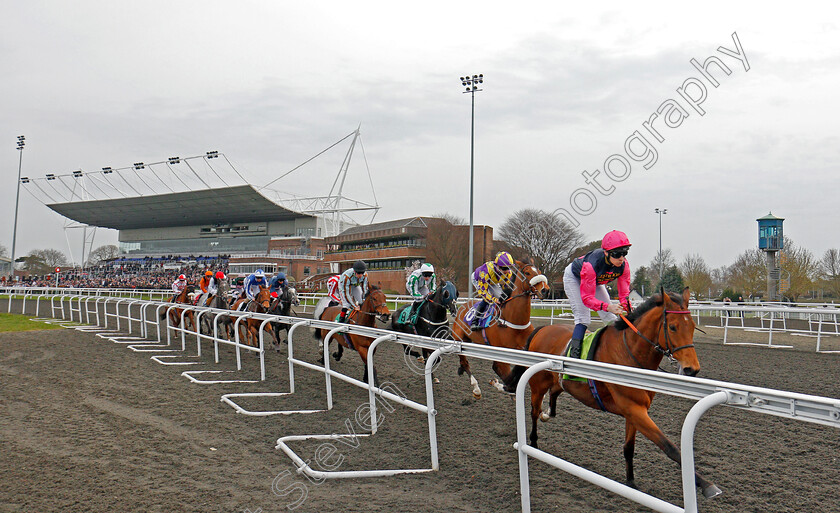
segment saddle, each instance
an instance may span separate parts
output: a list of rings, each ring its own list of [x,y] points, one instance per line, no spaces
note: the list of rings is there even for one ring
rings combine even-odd
[[[603,332],[607,326],[605,326],[594,332],[585,334],[581,346],[581,360],[593,360]],[[564,374],[561,379],[568,380],[585,382],[589,380],[585,378],[576,377]],[[563,355],[564,356],[569,357],[569,349],[568,345]]]
[[[418,307],[412,309],[413,305],[409,307],[402,310],[398,319],[397,320],[397,324],[408,325],[414,326],[417,322],[421,310],[423,306],[429,299],[424,299],[416,306]]]

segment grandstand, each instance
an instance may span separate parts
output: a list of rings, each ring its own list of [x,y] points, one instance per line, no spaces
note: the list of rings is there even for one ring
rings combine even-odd
[[[138,265],[167,265],[181,268],[184,262],[204,258],[229,257],[231,273],[238,274],[249,272],[256,266],[264,265],[270,272],[293,271],[302,277],[330,271],[330,267],[323,264],[324,237],[335,235],[357,223],[348,213],[371,212],[375,215],[380,206],[347,198],[343,191],[353,149],[360,140],[360,130],[358,128],[322,152],[263,186],[252,186],[234,167],[224,154],[214,151],[188,158],[173,157],[153,163],[138,162],[121,168],[102,167],[101,171],[78,171],[61,175],[48,174],[43,178],[21,177],[21,182],[31,194],[49,208],[68,219],[65,228],[106,228],[118,230],[120,257],[119,267]],[[301,197],[270,186],[352,136],[350,146],[328,195]],[[85,235],[81,262],[86,262],[93,245],[93,236]],[[142,262],[127,262],[129,258],[146,260]]]

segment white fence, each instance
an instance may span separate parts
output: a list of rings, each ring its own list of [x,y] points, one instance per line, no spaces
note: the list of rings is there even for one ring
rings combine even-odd
[[[289,446],[289,442],[306,439],[333,439],[340,435],[310,435],[280,437],[276,446],[288,455],[301,471],[315,478],[371,477],[439,470],[434,398],[431,371],[442,355],[458,355],[528,367],[516,390],[517,441],[515,445],[519,458],[522,511],[530,512],[528,457],[535,458],[658,511],[672,513],[697,511],[693,445],[694,430],[700,417],[713,406],[722,404],[732,407],[785,418],[840,428],[840,399],[820,397],[586,361],[573,360],[544,354],[427,338],[383,330],[302,318],[240,313],[224,311],[239,322],[246,318],[260,319],[262,327],[271,320],[293,324],[288,339],[290,392],[250,394],[273,396],[289,395],[295,393],[294,366],[301,366],[324,373],[327,392],[326,409],[252,412],[238,406],[232,399],[244,394],[225,394],[221,399],[242,414],[259,415],[313,413],[332,409],[332,377],[368,390],[371,416],[371,434],[376,434],[377,400],[385,398],[426,414],[430,441],[431,462],[429,468],[319,472],[309,467]],[[525,436],[526,403],[524,393],[530,375],[545,369],[690,399],[697,402],[686,417],[682,430],[682,473],[684,509],[671,504],[527,445]],[[130,298],[89,295],[28,294],[35,299],[36,313],[42,299],[50,297],[50,315],[70,321],[95,322],[99,329],[108,330],[109,319],[113,319],[119,331],[122,319],[130,335],[136,323],[142,338],[149,339],[152,326],[157,342],[162,342],[161,328],[165,330],[168,348],[171,333],[180,333],[182,351],[186,351],[186,338],[195,336],[199,356],[202,340],[235,345],[237,352],[237,368],[241,369],[239,349],[259,352],[261,375],[264,380],[264,345],[261,335],[258,348],[244,345],[236,337],[232,342],[218,337],[218,316],[214,322],[214,335],[200,335],[160,320],[160,314],[174,309],[176,304]],[[324,347],[324,367],[294,358],[294,336],[300,327],[329,329],[328,339],[339,333],[351,333],[375,339],[368,356],[369,382],[365,383],[336,372],[329,367],[328,343]],[[411,401],[394,392],[387,384],[375,386],[373,370],[376,346],[387,341],[434,350],[426,363],[425,381],[426,404]],[[221,312],[205,308],[187,307],[198,316]]]

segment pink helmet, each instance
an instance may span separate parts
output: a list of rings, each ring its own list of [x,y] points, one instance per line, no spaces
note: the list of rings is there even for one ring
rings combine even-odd
[[[603,239],[601,246],[603,250],[608,251],[620,247],[628,247],[632,245],[624,232],[613,230],[606,234]]]
[[[224,273],[221,271],[217,271],[215,274],[215,278],[219,280],[223,280],[225,277]]]

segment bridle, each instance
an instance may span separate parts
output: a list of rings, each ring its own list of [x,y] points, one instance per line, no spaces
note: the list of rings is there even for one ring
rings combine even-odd
[[[500,303],[500,308],[504,307],[506,303],[514,299],[525,296],[529,296],[533,298],[537,298],[537,293],[535,289],[535,284],[530,286],[522,292],[518,294],[509,297]],[[517,267],[517,270],[521,272],[524,275],[523,269]],[[526,266],[530,266],[533,268],[532,264],[526,264]]]
[[[690,314],[689,310],[667,310],[663,303],[663,314],[662,329],[664,333],[665,343],[664,349],[658,342],[651,340],[641,333],[624,315],[620,315],[621,319],[640,337],[653,347],[657,352],[673,361],[676,361],[673,354],[681,350],[695,347],[694,343],[683,345],[672,349],[672,345],[669,335],[669,331],[667,327],[667,314]],[[626,340],[626,331],[622,335],[622,340],[628,353],[638,366],[644,368],[632,352],[629,347]]]

